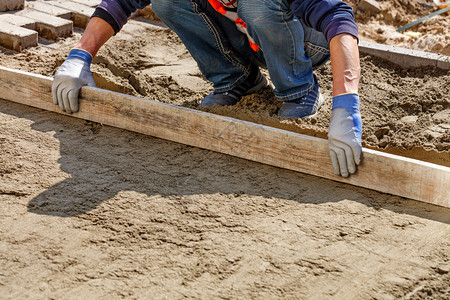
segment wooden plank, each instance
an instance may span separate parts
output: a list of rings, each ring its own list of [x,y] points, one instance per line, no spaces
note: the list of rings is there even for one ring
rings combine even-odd
[[[212,114],[94,88],[86,87],[81,90],[80,111],[71,116],[125,129],[185,144],[215,151],[275,166],[310,174],[383,192],[450,208],[450,168],[367,149],[363,150],[364,159],[357,173],[347,178],[334,175],[329,157],[328,142],[324,140],[283,130]],[[0,67],[0,98],[51,111],[64,114],[57,105],[52,104],[51,84],[53,79],[42,76]]]

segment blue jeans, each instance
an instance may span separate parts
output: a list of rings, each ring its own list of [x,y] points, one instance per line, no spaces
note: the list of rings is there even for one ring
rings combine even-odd
[[[159,18],[179,36],[198,65],[200,70],[207,79],[212,82],[217,93],[231,90],[247,79],[252,69],[260,67],[267,67],[272,81],[275,87],[274,93],[279,100],[286,101],[295,100],[307,94],[314,84],[313,69],[325,63],[329,58],[329,45],[322,33],[303,25],[301,21],[293,15],[289,7],[288,0],[238,0],[238,15],[246,23],[249,33],[260,47],[260,51],[256,52],[251,49],[247,37],[237,29],[234,23],[214,10],[209,4],[207,0],[152,0],[152,8]]]

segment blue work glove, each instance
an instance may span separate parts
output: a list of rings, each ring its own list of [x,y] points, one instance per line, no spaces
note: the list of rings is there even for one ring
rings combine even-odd
[[[81,87],[86,86],[86,85],[95,87],[96,85],[90,70],[90,66],[92,59],[92,55],[87,51],[80,49],[72,49],[64,63],[60,67],[55,74],[52,86],[53,102],[55,104],[59,104],[62,110],[68,113],[77,112],[78,110],[78,97]]]
[[[361,161],[362,148],[361,141],[362,123],[359,108],[359,95],[353,94],[344,94],[333,97],[332,113],[328,135],[328,139],[331,159],[335,175],[339,175],[346,177],[356,172],[356,167]]]

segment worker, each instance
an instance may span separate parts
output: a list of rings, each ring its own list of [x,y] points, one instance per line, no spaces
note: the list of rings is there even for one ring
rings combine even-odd
[[[234,105],[245,95],[261,90],[268,85],[268,81],[260,72],[260,67],[267,67],[274,88],[273,93],[282,103],[278,113],[280,117],[303,118],[315,115],[323,101],[313,69],[325,63],[330,57],[333,75],[333,103],[328,135],[331,160],[335,174],[346,177],[354,173],[361,160],[361,119],[359,109],[358,87],[360,75],[358,44],[358,32],[351,7],[339,0],[109,0],[103,0],[96,9],[81,39],[55,74],[52,88],[53,102],[69,113],[78,112],[78,92],[83,85],[96,86],[90,68],[92,59],[107,40],[120,31],[132,13],[152,3],[152,9],[160,19],[178,35],[198,65],[205,78],[213,83],[214,91],[201,101],[200,106]]]

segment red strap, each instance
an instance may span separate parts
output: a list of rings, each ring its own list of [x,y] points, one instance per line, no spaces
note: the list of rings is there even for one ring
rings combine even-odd
[[[247,25],[246,24],[242,19],[238,18],[235,22],[236,24],[242,26],[243,28],[247,28]]]
[[[253,43],[253,42],[249,40],[249,43],[253,51],[258,52],[259,50],[259,46],[255,43]]]
[[[208,1],[210,4],[215,10],[223,15],[225,15],[227,11],[226,10],[222,3],[217,0],[208,0]]]

